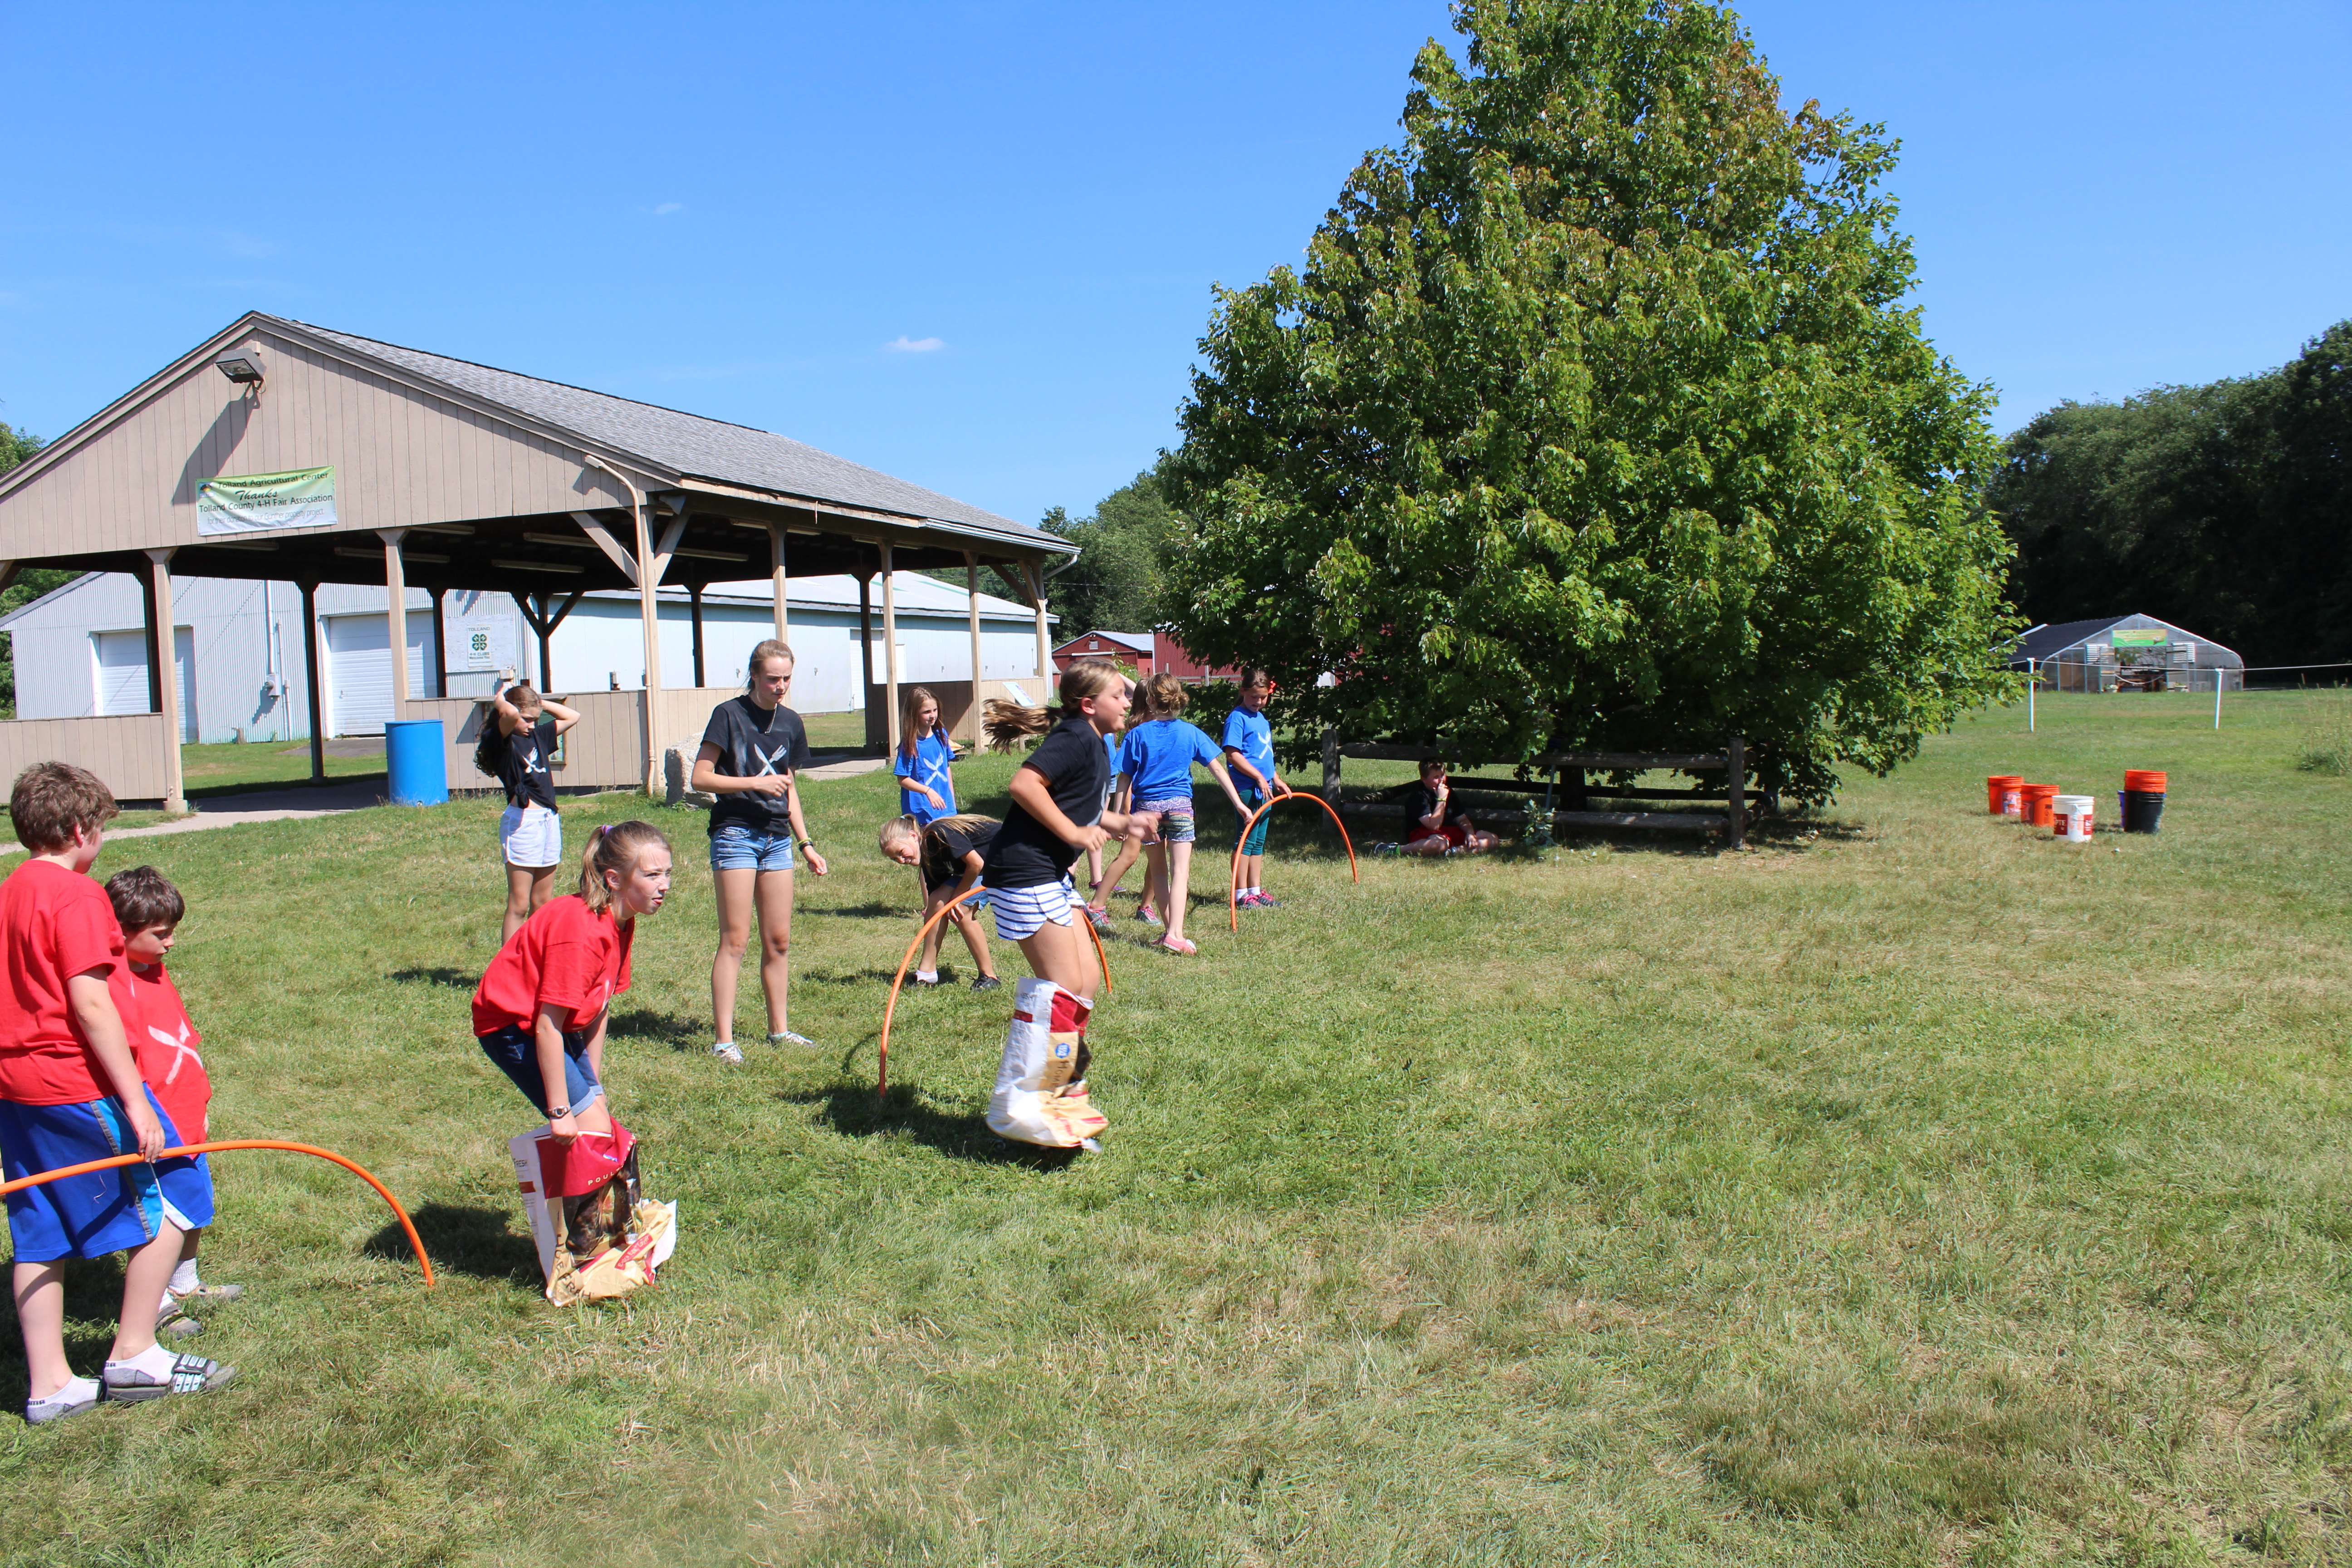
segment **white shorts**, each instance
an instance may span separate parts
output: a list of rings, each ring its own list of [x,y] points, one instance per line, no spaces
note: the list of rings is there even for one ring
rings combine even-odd
[[[557,811],[537,805],[520,806],[509,804],[500,818],[499,839],[504,859],[510,866],[537,868],[560,865],[563,856],[561,817]]]
[[[1067,875],[1061,881],[1004,889],[991,888],[988,898],[993,912],[996,934],[1002,940],[1016,942],[1036,933],[1046,923],[1067,925],[1072,923],[1076,903],[1075,887]]]

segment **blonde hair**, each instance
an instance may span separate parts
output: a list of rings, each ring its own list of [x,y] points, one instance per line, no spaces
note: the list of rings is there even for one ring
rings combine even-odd
[[[879,831],[877,847],[887,855],[897,844],[919,837],[921,826],[911,814],[896,817],[885,823]]]
[[[781,639],[768,638],[756,645],[746,662],[746,689],[748,693],[756,682],[758,673],[762,664],[771,658],[781,658],[796,668],[796,657],[789,645]]]
[[[593,913],[607,913],[614,903],[613,892],[604,880],[606,872],[633,870],[643,850],[654,845],[668,850],[670,843],[656,826],[640,820],[631,820],[614,825],[600,826],[591,836],[582,858],[578,895]]]
[[[923,735],[917,733],[919,716],[924,703],[938,701],[935,695],[929,688],[918,685],[903,693],[901,701],[899,751],[903,754],[911,754]]]
[[[1078,714],[1080,701],[1098,695],[1128,679],[1117,666],[1108,659],[1086,658],[1075,659],[1061,676],[1059,683],[1060,711],[1042,707],[1029,707],[991,698],[983,706],[983,728],[992,750],[1009,751],[1024,737],[1044,733],[1063,720]]]
[[[1182,682],[1173,674],[1163,672],[1153,676],[1142,684],[1148,710],[1153,718],[1172,717],[1181,712],[1189,701],[1189,695]]]

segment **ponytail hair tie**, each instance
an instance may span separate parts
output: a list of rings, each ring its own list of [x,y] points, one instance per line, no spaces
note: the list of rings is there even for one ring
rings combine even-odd
[[[613,825],[599,825],[597,831],[599,836],[608,835],[613,829]]]

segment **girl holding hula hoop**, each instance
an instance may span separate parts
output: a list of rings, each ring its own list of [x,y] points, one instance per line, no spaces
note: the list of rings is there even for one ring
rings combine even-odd
[[[711,974],[715,1037],[710,1054],[730,1064],[744,1059],[732,1039],[737,984],[755,908],[761,933],[760,972],[766,1002],[768,1044],[813,1047],[814,1042],[789,1028],[787,1009],[795,846],[820,878],[829,868],[807,835],[795,777],[809,763],[805,732],[799,716],[784,705],[796,660],[788,644],[769,638],[751,650],[747,692],[714,709],[696,758],[692,786],[718,796],[709,817],[710,856],[719,908],[719,939]]]
[[[1104,739],[1122,725],[1129,703],[1128,682],[1107,659],[1074,659],[1059,681],[1059,712],[991,700],[984,710],[987,734],[999,751],[1049,729],[1045,740],[1015,773],[1009,791],[1013,803],[987,853],[984,875],[999,937],[1018,944],[1035,978],[1019,983],[1013,1023],[987,1114],[990,1127],[1009,1140],[1060,1148],[1089,1147],[1108,1123],[1087,1099],[1086,1030],[1101,973],[1097,955],[1076,922],[1086,916],[1068,873],[1081,854],[1128,830],[1128,816],[1103,809],[1110,766]]]

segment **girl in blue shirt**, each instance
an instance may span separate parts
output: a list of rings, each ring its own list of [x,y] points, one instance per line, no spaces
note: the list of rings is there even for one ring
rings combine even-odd
[[[1271,691],[1271,682],[1263,669],[1248,666],[1240,672],[1238,706],[1228,714],[1222,741],[1231,783],[1239,792],[1243,826],[1246,828],[1249,814],[1268,800],[1291,793],[1276,770],[1270,722],[1264,710]],[[1262,816],[1243,843],[1237,905],[1242,908],[1274,908],[1277,903],[1263,889],[1264,853],[1269,821]]]
[[[957,805],[950,769],[957,759],[955,749],[940,720],[940,703],[926,687],[915,686],[906,693],[902,703],[900,741],[894,758],[894,773],[901,781],[901,812],[915,818],[919,826],[957,814]]]
[[[1240,797],[1224,770],[1214,767],[1223,755],[1220,746],[1198,728],[1180,717],[1189,696],[1176,677],[1162,672],[1145,683],[1151,720],[1129,729],[1120,750],[1118,771],[1129,783],[1130,811],[1147,822],[1156,816],[1159,843],[1150,848],[1147,904],[1155,897],[1167,926],[1157,945],[1174,953],[1192,954],[1198,950],[1182,933],[1189,899],[1189,867],[1196,834],[1192,795],[1193,767],[1209,767],[1237,811],[1242,809]]]

